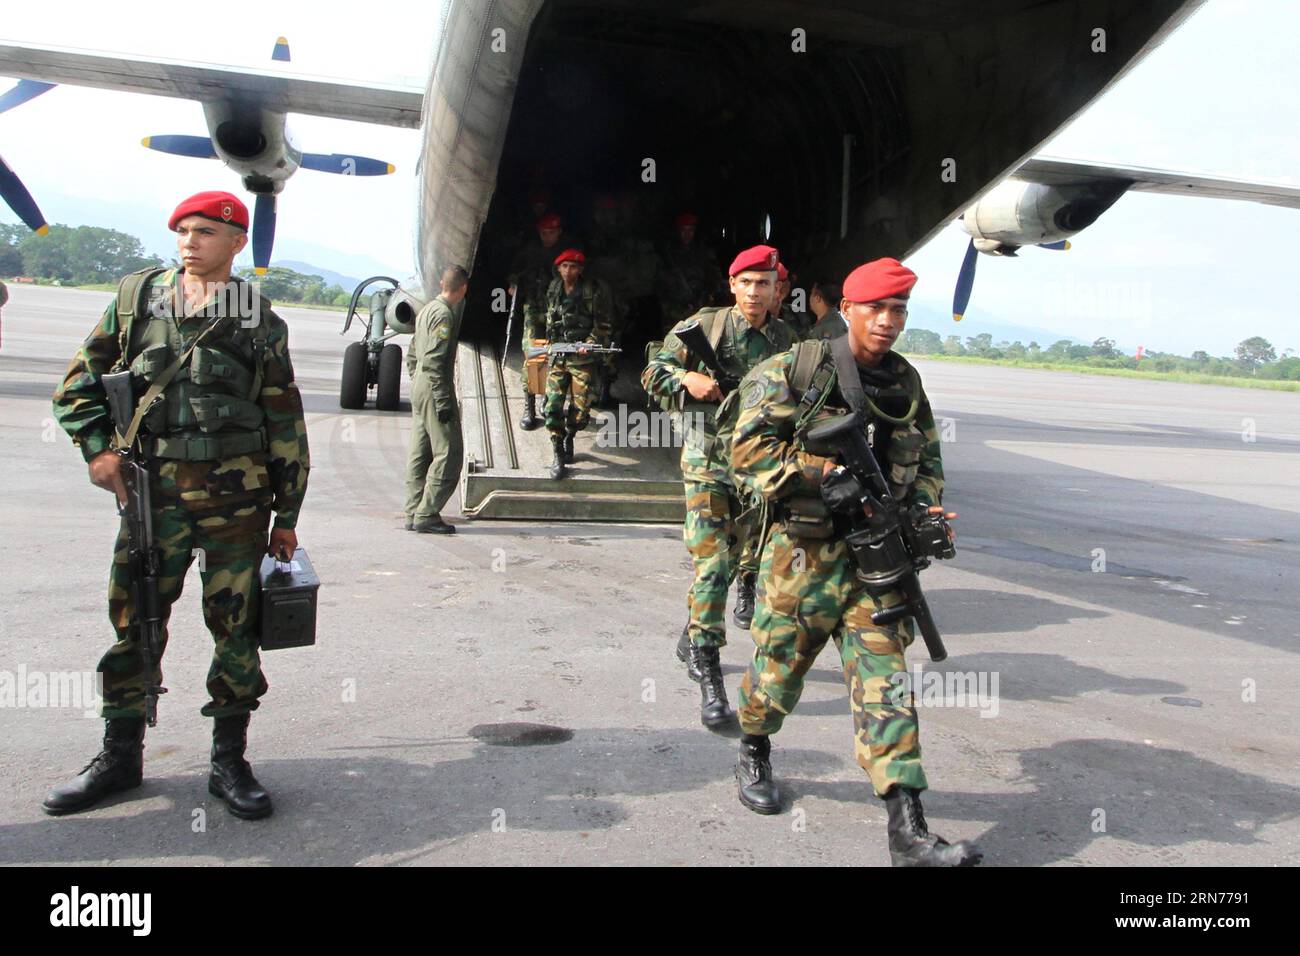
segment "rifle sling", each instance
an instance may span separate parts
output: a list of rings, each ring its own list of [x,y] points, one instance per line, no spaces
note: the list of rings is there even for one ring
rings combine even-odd
[[[225,318],[217,318],[200,331],[186,351],[171,363],[145,393],[137,404],[135,412],[125,434],[118,430],[117,435],[120,449],[126,450],[132,447],[143,419],[149,408],[190,358],[196,348],[208,333],[220,325]]]

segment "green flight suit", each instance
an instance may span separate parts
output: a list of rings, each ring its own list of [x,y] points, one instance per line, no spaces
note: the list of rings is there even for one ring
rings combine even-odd
[[[454,379],[456,353],[464,301],[452,308],[440,294],[417,314],[415,329],[407,356],[407,370],[412,379],[411,398],[413,423],[409,449],[406,513],[408,520],[422,521],[437,516],[455,491],[463,463],[463,439]]]

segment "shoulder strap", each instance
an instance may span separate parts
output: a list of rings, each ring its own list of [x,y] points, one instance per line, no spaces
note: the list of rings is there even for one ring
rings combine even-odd
[[[224,319],[218,318],[205,327],[181,356],[175,359],[151,386],[137,404],[135,412],[125,434],[120,435],[122,449],[129,449],[134,442],[143,419],[148,410],[181,368],[189,359],[202,340],[214,329],[221,325]]]
[[[830,340],[830,350],[834,363],[838,388],[841,395],[852,410],[860,414],[865,414],[866,406],[866,398],[856,364],[846,335]]]
[[[167,270],[162,268],[153,267],[130,273],[121,280],[118,286],[116,308],[119,325],[119,343],[122,356],[125,362],[130,341],[131,330],[134,319],[148,309],[147,297],[153,280]]]
[[[727,319],[730,311],[730,307],[721,307],[714,310],[711,314],[708,334],[709,344],[717,355],[721,340],[728,327]]]
[[[817,412],[821,409],[830,393],[831,384],[835,376],[834,365],[824,361],[826,356],[824,340],[805,340],[794,347],[794,360],[789,380],[791,386],[799,395],[799,403],[795,417],[795,432],[801,434]]]
[[[815,370],[821,365],[823,357],[822,345],[820,340],[810,340],[796,343],[793,348],[794,354],[794,360],[789,381],[791,385],[802,397],[813,383]]]

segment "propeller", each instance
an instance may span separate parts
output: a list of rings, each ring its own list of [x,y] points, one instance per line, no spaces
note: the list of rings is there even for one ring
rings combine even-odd
[[[30,193],[9,166],[0,157],[0,195],[22,222],[39,235],[44,235],[49,232],[49,227]]]
[[[380,160],[348,154],[337,154],[303,153],[300,162],[302,168],[323,172],[343,175],[370,176],[386,175],[395,172],[395,165]]]
[[[22,222],[39,235],[48,234],[49,226],[31,194],[13,170],[4,160],[0,157],[0,195]],[[54,84],[21,79],[16,85],[0,97],[0,113],[5,112],[30,100],[53,88]]]
[[[256,198],[253,219],[252,242],[255,274],[259,276],[267,274],[273,247],[277,213],[276,209],[277,199],[273,194],[258,194]]]
[[[0,97],[0,113],[5,112],[32,99],[53,88],[56,84],[27,80],[20,80],[15,86]]]
[[[969,244],[959,272],[953,300],[953,321],[961,321],[966,311],[972,293],[979,253],[972,238]],[[1070,249],[1071,245],[1067,239],[1054,242],[1036,244],[1041,248],[1056,251],[1064,251]]]
[[[163,135],[146,137],[141,140],[142,145],[153,150],[174,155],[196,158],[214,159],[218,157],[209,137],[178,134],[180,135]]]

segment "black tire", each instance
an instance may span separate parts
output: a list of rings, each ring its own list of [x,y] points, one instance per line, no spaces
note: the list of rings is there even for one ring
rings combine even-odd
[[[376,404],[377,409],[387,411],[399,409],[400,401],[400,390],[402,367],[402,350],[397,344],[386,344],[380,352],[378,370]]]
[[[360,409],[364,407],[367,395],[366,373],[367,369],[367,350],[364,342],[355,342],[345,347],[340,388],[340,407],[346,409]]]

